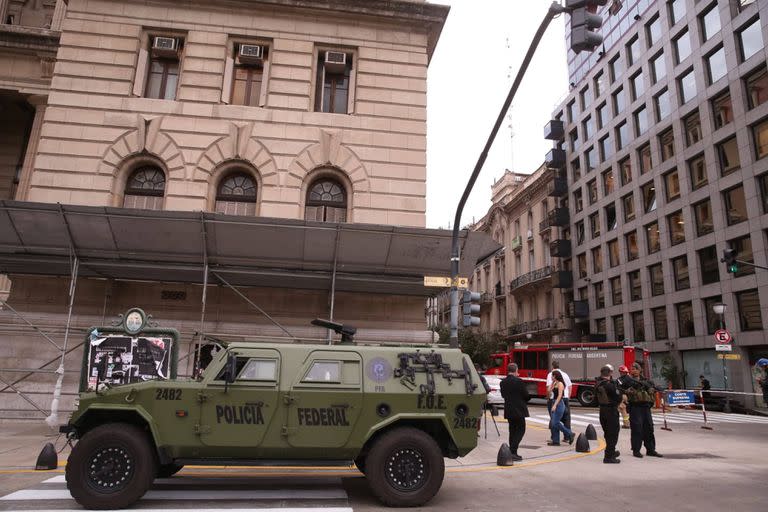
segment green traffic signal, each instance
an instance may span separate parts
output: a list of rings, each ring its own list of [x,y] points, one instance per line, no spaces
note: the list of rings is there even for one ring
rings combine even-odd
[[[733,263],[727,266],[728,273],[734,273],[734,274],[738,272],[739,268],[737,263]]]

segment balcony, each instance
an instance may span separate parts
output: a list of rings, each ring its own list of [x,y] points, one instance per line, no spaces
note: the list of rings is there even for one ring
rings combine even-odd
[[[554,257],[565,258],[570,258],[572,255],[572,248],[571,241],[566,239],[559,239],[551,241],[549,246],[550,252],[550,256]]]
[[[544,126],[544,138],[548,140],[557,141],[562,141],[564,138],[564,124],[562,120],[551,120]]]
[[[567,182],[566,178],[562,177],[554,177],[552,181],[547,185],[547,193],[549,197],[562,197],[567,195],[568,189]]]
[[[562,320],[553,318],[547,318],[511,325],[508,329],[507,335],[513,337],[531,333],[536,333],[569,330],[569,323]]]
[[[489,292],[485,292],[481,294],[480,303],[481,308],[487,307],[493,303],[493,298],[491,293]]]
[[[497,299],[504,298],[506,295],[505,290],[505,286],[503,285],[500,282],[495,285],[495,298]]]
[[[573,275],[572,271],[561,271],[552,272],[551,279],[551,286],[554,288],[573,288]]]
[[[556,208],[549,212],[548,211],[546,218],[540,224],[540,232],[544,231],[552,227],[565,227],[569,225],[570,221],[569,210],[566,208]]]
[[[522,237],[519,235],[512,238],[510,246],[513,251],[520,251],[522,247],[522,241],[523,243]]]
[[[527,288],[531,285],[544,281],[548,281],[555,270],[553,266],[547,266],[520,276],[510,282],[510,292],[515,293]]]
[[[576,300],[568,303],[567,308],[567,313],[568,317],[578,319],[589,318],[589,302],[586,300]]]
[[[550,169],[554,169],[561,170],[565,168],[566,162],[566,155],[565,150],[559,149],[551,149],[545,157],[545,166]]]

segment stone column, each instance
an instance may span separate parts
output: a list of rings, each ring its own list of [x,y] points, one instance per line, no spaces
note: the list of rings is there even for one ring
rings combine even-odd
[[[5,24],[7,15],[9,0],[0,0],[0,24]]]
[[[51,23],[50,29],[56,31],[61,31],[63,19],[65,17],[68,4],[68,0],[57,0],[54,11]],[[1,3],[4,0],[0,0]]]
[[[35,95],[29,97],[27,101],[36,108],[33,123],[31,128],[25,156],[17,190],[15,200],[27,200],[28,196],[31,179],[40,138],[44,115],[46,111],[48,96]]]

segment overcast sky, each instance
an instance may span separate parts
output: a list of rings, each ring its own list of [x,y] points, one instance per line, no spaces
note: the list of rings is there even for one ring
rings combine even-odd
[[[447,228],[453,222],[456,206],[503,103],[531,39],[552,2],[547,0],[433,0],[433,3],[451,4],[451,10],[429,67],[428,84],[428,133],[427,226]],[[514,137],[510,137],[509,121],[505,120],[464,210],[461,226],[482,217],[490,206],[491,185],[507,168],[522,173],[534,173],[552,144],[543,139],[543,127],[568,90],[563,21],[562,15],[551,24],[528,70],[510,110]]]

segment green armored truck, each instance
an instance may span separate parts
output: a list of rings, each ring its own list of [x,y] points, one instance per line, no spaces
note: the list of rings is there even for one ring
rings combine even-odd
[[[342,344],[329,346],[274,343],[232,344],[217,353],[199,380],[161,380],[133,383],[82,393],[75,411],[62,431],[77,440],[66,466],[67,487],[77,502],[89,509],[114,509],[127,507],[141,498],[157,477],[169,477],[188,464],[255,465],[354,465],[365,474],[373,493],[387,506],[419,506],[429,501],[438,492],[444,476],[444,459],[464,456],[476,447],[478,425],[486,395],[469,357],[456,349],[373,346]]]

